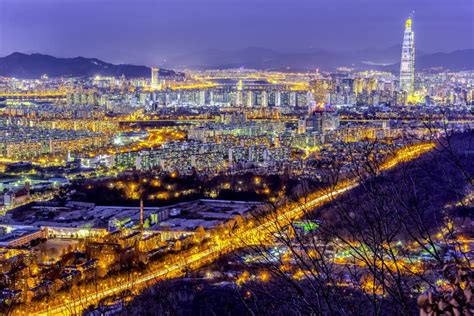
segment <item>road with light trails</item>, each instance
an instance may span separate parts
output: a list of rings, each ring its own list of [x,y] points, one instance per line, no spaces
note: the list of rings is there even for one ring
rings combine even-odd
[[[289,224],[293,221],[301,217],[309,211],[330,201],[342,194],[357,187],[359,183],[352,181],[347,181],[346,183],[335,188],[328,192],[318,196],[310,195],[307,201],[276,211],[274,217],[269,218],[267,222],[261,223],[239,234],[223,240],[211,247],[198,253],[189,255],[178,263],[141,275],[134,279],[106,289],[101,289],[93,293],[76,298],[72,301],[65,299],[63,303],[53,306],[45,307],[45,310],[34,313],[37,315],[79,315],[84,309],[93,304],[97,304],[100,300],[126,290],[145,288],[149,284],[165,278],[181,276],[184,269],[190,266],[197,267],[209,263],[223,254],[260,240],[266,236]],[[381,170],[385,170],[390,169],[400,163],[415,159],[425,152],[435,148],[433,144],[424,144],[410,148],[404,148],[393,158],[381,165]],[[13,314],[25,314],[25,312],[17,309]]]
[[[180,274],[182,270],[191,264],[196,264],[200,262],[205,263],[220,256],[221,254],[229,252],[244,245],[255,236],[261,236],[263,232],[269,233],[277,229],[281,225],[303,215],[309,209],[313,208],[331,200],[335,197],[343,193],[356,187],[358,184],[350,184],[345,187],[335,190],[311,200],[299,206],[293,208],[277,216],[271,221],[262,224],[250,229],[237,238],[235,237],[228,240],[224,240],[219,244],[191,256],[181,262],[165,268],[140,276],[135,280],[118,285],[112,288],[101,290],[76,299],[72,302],[65,300],[64,303],[57,306],[51,307],[47,310],[37,313],[37,315],[63,315],[80,314],[82,310],[92,304],[96,303],[102,299],[132,288],[136,288],[148,282],[168,277],[171,274]]]

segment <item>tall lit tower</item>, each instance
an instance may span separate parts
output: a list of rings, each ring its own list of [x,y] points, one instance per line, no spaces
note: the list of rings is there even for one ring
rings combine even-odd
[[[412,30],[412,15],[405,21],[405,29],[403,41],[401,58],[400,71],[400,91],[403,91],[410,95],[413,93],[414,87],[414,78],[415,56],[414,33]]]
[[[151,88],[154,89],[158,89],[159,87],[160,81],[159,74],[160,68],[156,67],[151,67]]]

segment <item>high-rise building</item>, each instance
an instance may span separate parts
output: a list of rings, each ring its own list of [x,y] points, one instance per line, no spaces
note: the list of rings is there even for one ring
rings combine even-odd
[[[312,92],[314,99],[318,106],[322,106],[328,103],[329,101],[330,92],[333,91],[334,87],[333,82],[329,79],[314,79],[316,80],[312,80],[309,84],[310,90]]]
[[[307,117],[303,118],[298,121],[298,133],[300,134],[308,132],[312,132],[325,133],[329,131],[333,131],[339,127],[339,119],[333,109],[322,107],[318,107],[311,112]]]
[[[275,106],[279,107],[280,105],[281,107],[282,100],[281,96],[281,92],[280,91],[276,91],[275,94]]]
[[[400,91],[405,92],[409,95],[413,94],[414,86],[414,74],[415,52],[414,37],[414,33],[412,29],[412,17],[410,16],[406,21],[405,25],[405,29],[403,41],[401,58],[400,73]]]
[[[291,107],[295,107],[297,102],[296,101],[296,93],[294,92],[290,92],[289,99],[289,106]]]
[[[254,103],[255,103],[255,99],[254,92],[250,90],[248,90],[247,93],[247,101],[246,103],[247,107],[253,107]]]
[[[353,88],[353,92],[356,96],[362,93],[364,89],[365,83],[363,78],[356,78],[354,81]]]
[[[156,67],[151,67],[151,88],[154,89],[158,89],[160,84],[160,82],[159,73],[160,69]]]
[[[236,105],[238,106],[242,106],[243,104],[243,84],[242,80],[240,80],[237,85],[237,90]]]
[[[265,90],[261,92],[261,107],[267,107],[268,105],[268,95],[267,90],[266,92]]]
[[[378,90],[378,84],[377,79],[372,77],[373,78],[369,78],[367,84],[367,91],[369,94],[374,92]]]

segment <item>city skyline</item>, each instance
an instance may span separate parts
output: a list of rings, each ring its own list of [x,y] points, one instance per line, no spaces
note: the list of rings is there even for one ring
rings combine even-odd
[[[407,1],[394,3],[368,0],[355,3],[343,0],[328,6],[326,2],[297,1],[290,3],[282,1],[230,2],[225,4],[215,1],[163,1],[158,3],[139,1],[133,5],[125,1],[80,2],[72,0],[60,5],[56,0],[36,1],[23,0],[14,2],[7,0],[0,3],[0,55],[6,55],[14,51],[50,54],[61,57],[73,57],[78,56],[95,57],[116,63],[163,64],[169,59],[215,49],[227,51],[238,50],[248,47],[261,47],[283,52],[296,52],[319,49],[331,51],[346,51],[370,48],[384,49],[399,43],[399,30],[408,13],[414,11],[420,36],[417,46],[420,51],[430,52],[449,51],[458,49],[473,48],[472,4],[465,1],[446,2],[442,1],[421,1],[414,3]]]
[[[0,315],[374,315],[474,315],[474,57],[472,0],[128,0],[0,0],[0,57],[0,97]]]

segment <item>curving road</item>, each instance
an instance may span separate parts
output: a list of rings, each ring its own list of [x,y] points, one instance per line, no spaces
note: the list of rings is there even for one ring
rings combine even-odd
[[[345,184],[340,186],[322,195],[311,198],[298,206],[283,209],[277,212],[273,218],[269,218],[267,222],[258,225],[240,234],[221,241],[217,244],[207,249],[195,254],[191,254],[180,262],[173,265],[138,276],[136,279],[80,297],[70,301],[66,299],[59,305],[46,307],[43,311],[34,313],[38,315],[79,315],[84,309],[93,304],[97,304],[102,299],[129,289],[143,288],[151,282],[156,282],[160,279],[174,277],[181,275],[183,269],[192,265],[196,267],[208,263],[222,255],[242,246],[261,240],[269,233],[275,232],[283,226],[287,225],[296,219],[301,217],[307,212],[358,186],[358,182],[350,181]],[[394,157],[381,166],[381,170],[386,170],[392,168],[400,163],[415,159],[425,152],[430,150],[435,147],[433,145],[422,144],[408,148],[404,148]],[[16,310],[15,313],[24,314],[25,311]]]

